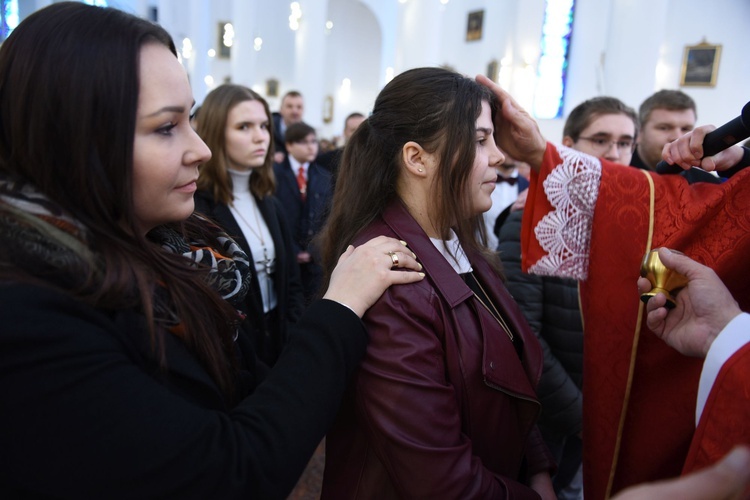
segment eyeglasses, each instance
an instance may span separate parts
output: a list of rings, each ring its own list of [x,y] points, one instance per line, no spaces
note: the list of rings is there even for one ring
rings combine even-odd
[[[600,137],[579,137],[578,140],[585,140],[590,142],[593,149],[600,153],[604,153],[610,150],[612,145],[616,145],[617,149],[622,153],[633,153],[635,146],[635,141],[632,139],[622,139],[616,140]]]

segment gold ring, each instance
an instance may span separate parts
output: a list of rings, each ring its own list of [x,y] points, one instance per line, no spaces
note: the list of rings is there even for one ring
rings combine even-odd
[[[392,261],[392,267],[398,267],[399,262],[399,258],[396,252],[390,251],[388,253]]]

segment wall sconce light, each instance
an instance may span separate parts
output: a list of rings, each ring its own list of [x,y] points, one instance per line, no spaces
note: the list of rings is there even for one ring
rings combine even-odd
[[[190,39],[186,37],[187,38],[184,38],[182,42],[181,53],[183,58],[185,59],[189,59],[192,57],[193,53],[193,48],[192,43]]]
[[[289,26],[292,31],[297,31],[300,26],[300,22],[302,15],[300,4],[297,2],[292,2],[290,5],[291,12],[289,18]]]
[[[385,71],[385,79],[386,83],[390,82],[394,77],[394,68],[392,67],[387,67]]]
[[[340,102],[345,103],[349,101],[351,94],[351,80],[348,78],[344,78],[338,92]]]
[[[254,40],[254,50],[256,51],[260,51],[262,47],[263,41],[264,40],[260,37],[255,37]]]
[[[224,46],[228,47],[232,47],[235,34],[232,23],[225,23],[224,26],[224,30],[222,40]]]

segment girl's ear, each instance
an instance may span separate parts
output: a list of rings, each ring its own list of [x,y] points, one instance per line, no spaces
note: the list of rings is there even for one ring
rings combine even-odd
[[[433,154],[427,152],[422,146],[415,142],[409,140],[402,148],[402,161],[407,171],[414,176],[425,178],[431,173],[431,167],[434,165],[435,159]]]

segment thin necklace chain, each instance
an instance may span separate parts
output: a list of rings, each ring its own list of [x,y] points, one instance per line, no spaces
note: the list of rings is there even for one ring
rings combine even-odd
[[[511,331],[506,323],[495,306],[490,299],[488,295],[481,284],[471,271],[470,273],[471,277],[479,287],[483,294],[486,298],[490,306],[487,305],[475,292],[471,291],[477,299],[485,308],[497,321],[508,336],[511,341],[513,341],[514,337]]]
[[[251,204],[253,208],[256,224],[258,231],[256,231],[249,222],[245,219],[241,212],[233,205],[235,212],[245,224],[251,231],[260,241],[264,249],[265,247],[265,242],[263,236],[263,232],[260,223],[258,213],[258,209],[257,204],[251,196]]]
[[[258,213],[259,209],[255,200],[251,198],[253,209],[258,230],[257,232],[248,222],[236,207],[234,211],[251,231],[260,241],[263,252],[263,259],[256,262],[264,266],[263,267],[266,275],[270,277],[273,271],[273,267],[274,259],[270,259],[268,256],[268,251],[263,236],[263,232],[260,223]]]

